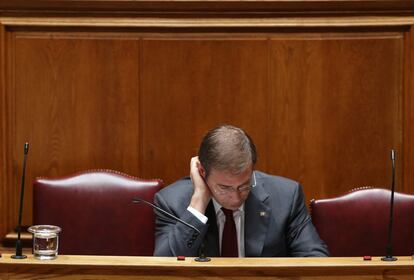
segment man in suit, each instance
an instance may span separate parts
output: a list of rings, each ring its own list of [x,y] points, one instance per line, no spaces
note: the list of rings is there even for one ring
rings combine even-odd
[[[200,233],[183,224],[158,215],[156,221],[156,240],[154,256],[197,256],[203,243],[206,256],[239,257],[279,257],[328,256],[327,247],[319,237],[308,215],[301,186],[296,182],[286,178],[270,175],[254,170],[254,166],[257,160],[256,149],[252,139],[241,129],[233,126],[225,125],[210,130],[205,136],[200,146],[198,156],[191,159],[190,168],[190,177],[184,178],[161,190],[155,197],[155,204],[197,228]]]

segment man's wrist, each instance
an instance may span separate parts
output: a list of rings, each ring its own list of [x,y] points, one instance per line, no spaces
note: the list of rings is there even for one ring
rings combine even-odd
[[[211,198],[201,195],[193,194],[191,201],[189,206],[196,210],[202,214],[204,215],[205,212],[210,199]]]
[[[205,215],[201,213],[197,210],[190,206],[186,209],[190,212],[198,219],[204,224],[206,224],[208,220],[208,219]]]

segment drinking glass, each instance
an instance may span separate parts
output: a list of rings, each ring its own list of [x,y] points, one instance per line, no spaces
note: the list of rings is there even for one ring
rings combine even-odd
[[[51,225],[35,225],[28,228],[27,230],[33,234],[33,253],[35,258],[42,260],[51,260],[56,258],[58,254],[58,249],[59,237],[58,235],[61,230],[61,228],[57,226]]]

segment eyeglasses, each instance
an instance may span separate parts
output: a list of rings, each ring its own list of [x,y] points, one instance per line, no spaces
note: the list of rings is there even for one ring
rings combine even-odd
[[[227,186],[217,185],[216,184],[217,188],[213,189],[215,193],[222,195],[236,192],[243,193],[241,192],[246,192],[250,190],[256,186],[256,180],[255,173],[253,170],[253,185],[251,181],[250,182],[243,185],[241,185],[235,188],[233,187]]]

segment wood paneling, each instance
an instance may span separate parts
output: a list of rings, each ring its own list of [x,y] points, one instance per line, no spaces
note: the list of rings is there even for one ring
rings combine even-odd
[[[8,222],[9,217],[8,208],[8,203],[10,199],[8,188],[7,179],[8,176],[6,175],[8,170],[6,165],[8,158],[6,152],[8,149],[6,134],[7,136],[6,127],[7,119],[6,114],[7,110],[6,101],[6,82],[5,84],[6,76],[6,58],[5,60],[6,38],[5,40],[6,32],[4,26],[0,25],[0,83],[0,125],[1,123],[0,132],[0,158],[1,162],[0,164],[2,167],[0,173],[0,236],[3,237],[6,233],[7,229],[10,225]]]
[[[0,17],[1,22],[5,25],[9,26],[10,30],[14,30],[39,29],[45,32],[47,29],[73,31],[80,30],[89,31],[95,29],[107,32],[109,31],[123,29],[131,31],[141,31],[168,34],[176,32],[185,33],[205,33],[205,32],[230,34],[236,32],[254,31],[259,34],[265,32],[275,33],[296,32],[299,30],[311,32],[311,28],[316,29],[320,32],[324,33],[328,31],[338,29],[344,32],[372,29],[380,33],[390,29],[406,30],[414,23],[414,15],[400,16],[391,15],[389,16],[351,16],[351,15],[331,17],[325,16],[300,17],[284,16],[270,17],[272,16],[260,17],[250,17],[246,16],[234,17],[222,16],[216,17],[208,15],[195,17],[191,16],[183,16],[159,18],[153,15],[146,15],[141,17],[82,17],[78,16],[70,17],[59,17],[53,16],[43,17]]]
[[[142,113],[145,117],[142,147],[143,173],[152,176],[163,173],[165,181],[170,182],[177,176],[172,170],[187,174],[189,157],[196,153],[200,138],[207,129],[219,123],[232,123],[242,125],[256,140],[260,157],[258,168],[300,180],[304,184],[307,197],[328,197],[346,191],[353,187],[367,185],[388,186],[390,182],[390,166],[389,153],[392,148],[401,153],[402,135],[401,121],[402,117],[401,99],[402,95],[402,36],[398,34],[376,36],[372,34],[336,35],[309,35],[299,34],[266,40],[260,39],[239,41],[205,38],[201,41],[197,38],[177,40],[144,40],[143,51]],[[398,157],[398,181],[402,182],[402,157]],[[157,107],[161,110],[155,111],[148,109],[159,100]],[[150,77],[159,77],[155,85]]]
[[[30,142],[27,176],[24,223],[31,223],[31,185],[35,177],[40,175],[55,176],[67,174],[80,170],[96,168],[106,168],[123,171],[132,175],[137,175],[139,168],[138,151],[139,147],[138,80],[138,41],[133,39],[98,38],[91,35],[66,38],[56,34],[38,34],[16,33],[13,39],[13,51],[10,58],[12,83],[7,98],[9,102],[9,114],[7,119],[10,126],[9,134],[12,151],[11,163],[13,161],[11,186],[20,187],[21,165],[24,141]],[[17,198],[11,208],[17,210]]]
[[[414,193],[412,170],[414,162],[413,133],[410,127],[413,117],[412,52],[414,13],[401,16],[392,11],[389,16],[367,16],[349,17],[347,13],[327,17],[315,16],[279,17],[274,15],[230,16],[222,10],[220,14],[203,13],[184,16],[160,15],[112,18],[72,16],[40,17],[36,12],[30,17],[1,17],[0,21],[4,27],[0,32],[1,126],[0,213],[0,234],[16,226],[23,143],[30,142],[24,214],[24,224],[31,224],[31,184],[35,176],[62,176],[83,169],[108,168],[145,178],[160,178],[169,183],[188,174],[190,157],[196,154],[202,135],[216,124],[229,123],[243,127],[255,140],[259,154],[258,169],[298,180],[304,185],[307,200],[340,194],[356,186],[368,185],[389,186],[391,177],[389,154],[391,147],[397,150],[398,191]]]
[[[414,56],[413,52],[414,48],[414,30],[411,26],[411,30],[405,34],[404,55],[404,91],[403,100],[404,116],[402,124],[403,126],[403,149],[404,153],[403,155],[404,161],[402,166],[404,171],[403,176],[404,188],[409,192],[414,193],[414,131],[413,127],[414,121]]]
[[[268,153],[275,156],[266,157],[270,172],[294,178],[304,183],[306,196],[330,197],[349,190],[354,187],[369,185],[386,187],[390,185],[391,173],[390,151],[393,147],[397,152],[397,179],[401,183],[402,165],[402,129],[401,125],[402,115],[402,36],[397,34],[375,36],[375,34],[356,34],[322,35],[304,38],[292,36],[273,40],[271,48],[271,90],[269,94],[270,102],[267,139],[272,139],[267,148]],[[400,192],[404,189],[398,183]]]
[[[267,45],[266,40],[258,39],[216,39],[212,36],[205,35],[203,39],[195,37],[176,40],[148,39],[143,40],[142,53],[143,70],[142,77],[141,118],[144,122],[142,126],[142,173],[151,177],[161,173],[165,182],[170,183],[178,177],[188,175],[190,158],[197,154],[200,140],[207,130],[219,124],[228,123],[243,126],[253,135],[259,135],[265,130],[266,114],[265,108],[267,88]],[[264,143],[262,137],[257,139],[258,145],[262,147]]]

